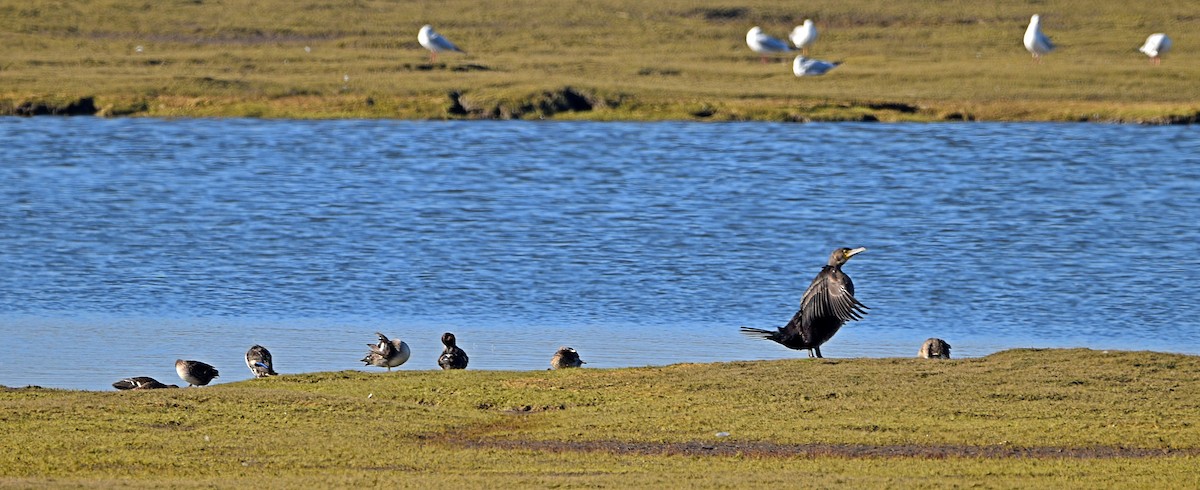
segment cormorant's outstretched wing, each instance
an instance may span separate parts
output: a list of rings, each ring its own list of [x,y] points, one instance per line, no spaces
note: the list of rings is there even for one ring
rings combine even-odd
[[[849,277],[832,267],[825,266],[802,296],[801,304],[802,326],[812,326],[816,321],[837,319],[841,323],[852,320],[860,320],[868,308],[853,297],[854,287]],[[804,332],[807,340],[810,332]]]

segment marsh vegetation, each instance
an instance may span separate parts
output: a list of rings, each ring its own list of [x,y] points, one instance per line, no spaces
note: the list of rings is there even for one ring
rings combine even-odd
[[[1169,0],[1128,8],[1128,2],[1072,0],[1033,5],[907,1],[885,2],[817,0],[803,5],[774,1],[698,5],[684,0],[580,2],[532,1],[405,3],[365,0],[343,2],[262,0],[68,3],[0,1],[0,41],[7,55],[0,69],[0,112],[12,114],[93,113],[104,115],[285,117],[296,118],[539,118],[651,120],[676,119],[796,121],[813,120],[1107,120],[1151,122],[1192,122],[1200,110],[1200,67],[1188,37],[1200,27],[1192,2]],[[834,75],[802,80],[791,75],[789,56],[765,65],[744,44],[745,31],[756,24],[780,38],[806,18],[814,18],[822,32],[813,56],[846,62]],[[1041,13],[1045,30],[1061,47],[1036,65],[1020,44],[1030,13]],[[428,22],[471,54],[446,54],[433,64],[415,39],[418,29]],[[1135,50],[1150,32],[1170,32],[1178,46],[1158,67]]]
[[[8,449],[0,458],[0,484],[24,486],[334,486],[373,485],[424,486],[435,482],[493,486],[627,486],[673,485],[754,487],[801,481],[817,486],[891,487],[912,486],[934,480],[991,487],[1112,486],[1193,487],[1200,431],[1193,418],[1200,405],[1200,360],[1192,355],[1074,350],[1014,350],[970,360],[884,359],[825,359],[694,364],[608,370],[336,372],[288,375],[196,388],[125,392],[86,392],[29,388],[0,390],[1,443]]]

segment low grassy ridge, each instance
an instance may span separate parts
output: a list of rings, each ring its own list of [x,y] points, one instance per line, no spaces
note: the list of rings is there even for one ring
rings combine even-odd
[[[130,392],[83,392],[29,388],[0,390],[0,486],[277,487],[324,486],[421,486],[455,483],[476,487],[570,486],[811,486],[890,487],[935,486],[1126,488],[1194,488],[1200,484],[1200,425],[1200,357],[1145,352],[1074,350],[1014,350],[970,360],[864,359],[739,362],[605,370],[587,369],[529,372],[344,372],[303,374],[193,388]]]
[[[1037,2],[963,2],[850,0],[702,2],[686,0],[549,1],[535,0],[400,2],[377,0],[242,0],[104,1],[0,0],[0,114],[69,114],[323,118],[539,118],[617,120],[701,119],[706,120],[1079,120],[1165,123],[1195,122],[1200,114],[1200,19],[1193,0],[1164,0],[1134,4],[1121,0],[1068,0]],[[806,17],[814,18],[822,32],[813,56],[846,62],[829,76],[799,80],[791,74],[789,56],[764,65],[744,44],[745,31],[756,24],[780,38]],[[1035,65],[1021,45],[1021,36],[1032,13],[1042,14],[1045,31],[1062,47]],[[471,54],[446,54],[433,63],[416,41],[417,29],[429,22]],[[1135,49],[1152,32],[1167,32],[1176,42],[1162,66],[1154,67]]]

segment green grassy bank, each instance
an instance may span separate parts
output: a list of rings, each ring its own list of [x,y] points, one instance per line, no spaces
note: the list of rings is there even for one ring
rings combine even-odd
[[[421,486],[455,483],[477,487],[574,486],[848,486],[858,488],[942,486],[1093,488],[1194,488],[1200,484],[1200,426],[1200,357],[1144,352],[1074,350],[1014,350],[970,360],[856,359],[686,364],[651,368],[517,372],[341,372],[292,375],[196,388],[134,392],[83,392],[29,388],[0,390],[0,486],[95,486],[174,487]]]
[[[1196,121],[1200,112],[1200,72],[1200,18],[1191,0],[1165,0],[1134,5],[1121,0],[1069,0],[1036,2],[815,0],[810,2],[582,1],[529,0],[409,2],[374,0],[204,0],[63,2],[55,0],[0,0],[0,114],[82,114],[154,116],[236,116],[306,118],[542,118],[608,120],[1022,120],[1175,123]],[[745,32],[756,24],[780,38],[806,17],[815,18],[822,33],[813,56],[846,62],[829,76],[797,80],[791,73],[789,56],[765,65],[744,45]],[[1024,28],[1032,13],[1042,14],[1045,31],[1062,47],[1036,65],[1020,44]],[[442,56],[433,64],[415,39],[418,28],[428,22],[471,54]],[[1176,42],[1162,66],[1154,67],[1135,49],[1152,32],[1168,32]]]

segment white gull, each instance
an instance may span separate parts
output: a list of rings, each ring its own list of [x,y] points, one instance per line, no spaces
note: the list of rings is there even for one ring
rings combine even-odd
[[[1151,58],[1151,62],[1156,65],[1160,64],[1162,55],[1169,51],[1172,45],[1171,39],[1163,33],[1156,33],[1149,36],[1142,47],[1138,50]]]
[[[756,26],[749,30],[746,36],[746,41],[750,49],[762,56],[762,62],[767,63],[767,54],[784,53],[792,51],[786,42],[763,33],[760,27]]]
[[[796,57],[793,63],[793,71],[796,77],[815,76],[821,76],[843,63],[841,62],[832,62],[821,60],[807,58],[801,55]]]
[[[800,27],[798,26],[793,29],[789,36],[796,48],[801,49],[803,54],[808,55],[808,47],[812,45],[818,38],[818,32],[812,20],[807,18]]]
[[[418,40],[421,45],[430,51],[431,55],[431,62],[436,60],[436,56],[438,52],[448,51],[466,53],[453,43],[435,31],[431,25],[425,25],[420,30],[418,36]]]
[[[1048,37],[1042,33],[1041,26],[1040,15],[1034,14],[1031,19],[1023,38],[1024,45],[1029,52],[1040,62],[1042,56],[1052,51],[1055,47]]]

